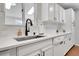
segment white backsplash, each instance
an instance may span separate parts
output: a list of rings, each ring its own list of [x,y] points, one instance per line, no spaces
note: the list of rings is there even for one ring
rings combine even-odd
[[[24,32],[23,28],[24,29],[23,27],[15,26],[2,26],[0,30],[0,37],[12,37],[17,36],[17,29],[21,28],[22,32]]]
[[[17,31],[20,28],[22,32],[23,37],[25,35],[25,27],[24,26],[0,26],[0,37],[14,37],[17,36]],[[33,32],[36,32],[37,35],[39,33],[42,31],[44,33],[48,35],[50,35],[56,33],[57,28],[58,29],[57,24],[51,24],[51,23],[43,23],[43,28],[40,27],[38,28],[37,26],[33,26],[30,29],[29,35],[33,35]],[[59,32],[62,32],[62,27],[64,27],[64,25],[59,29]],[[40,30],[40,29],[42,29]],[[40,29],[39,28],[40,28]]]
[[[49,35],[56,33],[57,28],[59,30],[60,30],[57,25],[57,24],[49,22],[45,22],[43,23],[44,25],[44,29],[46,34]]]
[[[22,33],[22,36],[26,35],[25,34],[25,27],[23,26],[0,26],[0,37],[13,37],[17,36],[17,33],[18,29],[21,29]],[[38,30],[36,28],[32,29],[34,28],[31,27],[29,35],[33,35],[34,30],[37,32],[36,30]]]

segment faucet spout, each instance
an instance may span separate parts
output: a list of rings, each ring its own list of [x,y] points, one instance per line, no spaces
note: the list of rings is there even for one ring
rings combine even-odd
[[[32,20],[28,18],[26,21],[25,28],[25,35],[28,36],[29,29],[28,31],[27,29],[27,25],[29,20],[30,24],[31,27],[33,25]]]

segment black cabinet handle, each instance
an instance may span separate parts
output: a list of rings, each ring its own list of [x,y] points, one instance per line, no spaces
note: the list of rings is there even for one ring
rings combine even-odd
[[[45,56],[45,52],[43,50],[43,56]]]
[[[41,56],[39,53],[38,56]]]

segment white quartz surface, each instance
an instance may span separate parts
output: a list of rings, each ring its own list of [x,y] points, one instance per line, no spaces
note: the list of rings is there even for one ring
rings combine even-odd
[[[37,42],[51,38],[57,37],[60,36],[67,34],[70,34],[72,32],[68,32],[64,33],[60,33],[56,34],[58,33],[53,33],[52,35],[48,34],[49,35],[44,35],[46,36],[41,38],[28,40],[21,41],[19,42],[14,39],[16,37],[10,37],[12,36],[8,37],[4,37],[0,38],[0,51],[9,49],[13,48],[24,45],[32,43]]]

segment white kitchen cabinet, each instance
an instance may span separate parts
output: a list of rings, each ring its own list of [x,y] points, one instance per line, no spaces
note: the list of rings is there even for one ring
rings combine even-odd
[[[60,5],[56,3],[54,9],[55,7],[54,11],[55,9],[54,20],[56,20],[56,22],[61,23],[65,23],[65,12],[64,8]]]
[[[13,48],[13,49],[2,51],[0,51],[0,56],[16,56],[16,48]]]
[[[63,40],[56,44],[54,42],[54,56],[63,56],[70,50],[73,45],[73,39],[71,38],[71,34],[66,34],[68,35],[61,36],[53,39],[56,40],[55,42],[59,40],[61,39],[59,38],[63,39]]]
[[[64,48],[63,41],[57,45],[54,46],[54,56],[64,56],[64,51],[65,49]]]
[[[71,34],[67,35],[65,37],[65,53],[67,53],[71,48],[74,44],[73,45],[73,40],[71,38]]]
[[[69,51],[74,44],[73,43],[73,39],[71,38],[71,34],[66,34],[68,35],[64,35],[63,47],[64,49],[64,55]]]
[[[8,10],[7,7],[5,7],[5,24],[8,25],[22,25],[22,3],[15,3],[15,6],[11,6],[10,10],[9,8]],[[5,4],[5,6],[9,5],[7,4]]]
[[[53,3],[49,3],[48,6],[48,19],[49,21],[53,21],[54,23],[54,15],[55,11],[54,13],[55,9],[54,11],[55,7],[55,4]]]
[[[35,55],[39,54],[35,52],[38,51],[44,48],[45,47],[49,46],[47,45],[52,45],[52,39],[47,39],[47,40],[36,42],[31,44],[25,45],[18,47],[17,48],[17,55],[20,56],[27,56],[29,53],[30,55],[33,54],[32,52],[36,53],[33,55]]]
[[[59,17],[60,23],[65,23],[65,12],[64,8],[60,6],[59,8],[60,10],[60,19]]]
[[[66,28],[65,26],[66,31],[72,31],[72,23],[74,20],[74,16],[73,15],[74,13],[72,8],[67,9],[65,10],[65,14],[66,24],[65,22],[66,26],[65,24]]]
[[[51,45],[49,45],[43,49],[42,50],[42,56],[54,56],[54,47]]]
[[[60,6],[59,5],[55,3],[55,8],[54,6],[55,10],[54,8],[55,11],[54,16],[54,20],[57,22],[61,22],[59,21],[60,17]]]
[[[47,21],[48,19],[48,5],[50,4],[46,3],[43,3],[41,7],[42,7],[41,12],[42,17],[41,15],[42,22],[43,21]]]
[[[62,38],[62,41],[58,42],[53,44],[54,48],[54,56],[64,56],[65,49],[64,46],[65,48],[64,43],[64,36],[59,37],[53,39],[55,40],[61,40]]]
[[[31,53],[24,56],[41,56],[41,51],[39,50],[35,51],[34,51]]]

